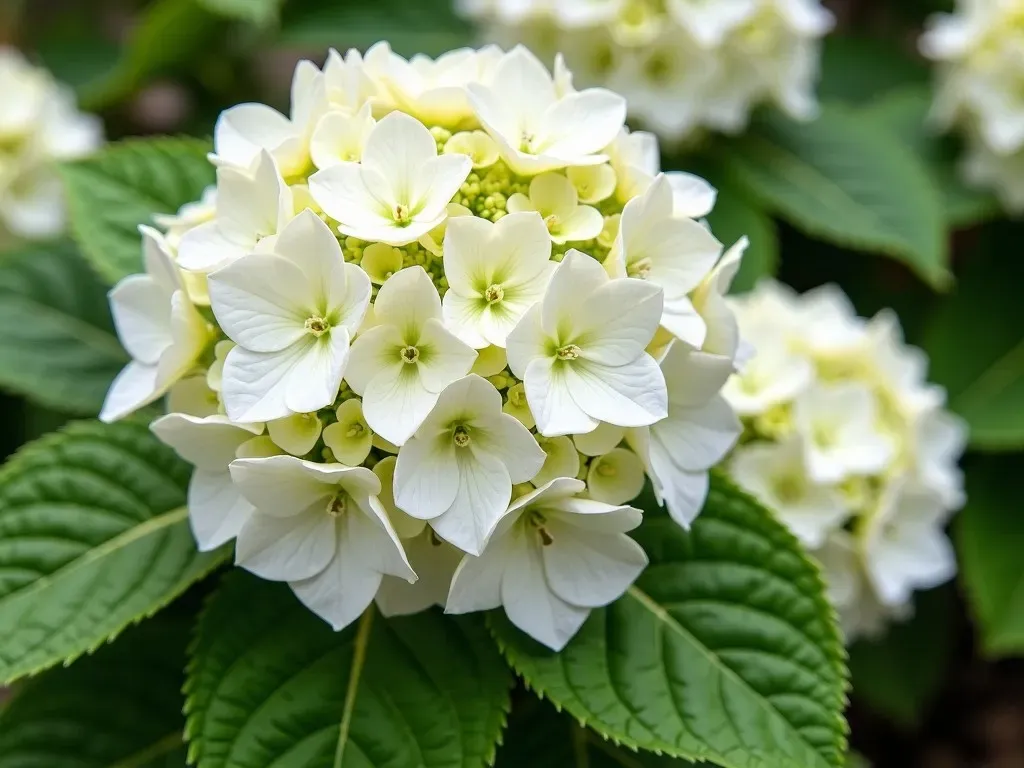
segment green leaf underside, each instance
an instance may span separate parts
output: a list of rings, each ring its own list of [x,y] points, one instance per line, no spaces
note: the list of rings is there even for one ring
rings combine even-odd
[[[697,764],[677,758],[646,752],[639,752],[611,743],[595,732],[578,725],[564,713],[557,712],[550,703],[535,698],[515,702],[494,768],[696,768]],[[702,763],[700,768],[711,768],[710,764]]]
[[[850,648],[850,665],[854,697],[868,705],[874,711],[905,727],[916,727],[943,682],[954,647],[955,631],[952,625],[952,590],[943,587],[919,594],[915,597],[914,616],[907,621],[895,624],[879,640],[860,640]]]
[[[948,249],[942,205],[927,170],[900,141],[863,114],[849,108],[825,104],[818,120],[803,125],[771,115],[759,121],[746,136],[726,145],[721,155],[735,182],[769,208],[809,234],[846,247],[881,253],[902,261],[933,287],[942,288],[950,282]]]
[[[0,257],[0,386],[50,408],[86,415],[98,413],[110,383],[128,359],[113,331],[105,290],[71,244],[53,242]]]
[[[1020,450],[1024,445],[1024,303],[1020,299],[1020,286],[1024,280],[1024,262],[1014,250],[1016,231],[1009,231],[1012,241],[996,241],[993,248],[974,254],[961,275],[954,295],[940,303],[924,330],[922,345],[930,360],[930,379],[948,389],[948,407],[964,418],[970,426],[970,445],[975,448],[994,451]]]
[[[221,562],[226,552],[197,553],[183,506],[189,467],[136,421],[109,425],[82,421],[27,446],[0,471],[0,681],[10,681],[96,649],[131,624],[154,613]]]
[[[180,693],[190,624],[186,617],[162,615],[128,630],[114,643],[78,660],[67,669],[52,670],[24,684],[8,707],[0,711],[0,768],[180,768],[186,763]]]
[[[991,656],[1024,655],[1024,558],[1024,517],[1018,487],[1024,467],[1024,459],[1017,454],[1004,457],[987,457],[969,466],[967,474],[967,506],[955,517],[954,528],[962,580],[978,625],[983,649]]]
[[[843,651],[819,575],[790,534],[761,507],[722,478],[715,477],[706,507],[688,534],[664,515],[650,512],[636,535],[652,562],[627,594],[607,608],[594,611],[579,633],[560,654],[551,653],[514,628],[500,611],[488,615],[490,627],[511,663],[527,685],[598,732],[621,744],[690,759],[710,760],[728,768],[820,768],[843,765],[846,727],[842,717],[846,684]]]
[[[157,139],[134,139],[110,145],[90,158],[63,165],[61,171],[66,185],[72,230],[86,257],[103,278],[111,284],[142,269],[141,240],[138,230],[140,224],[153,225],[153,214],[173,214],[184,204],[199,199],[204,189],[214,182],[214,170],[206,158],[209,143],[194,139],[161,138]]]
[[[435,610],[408,617],[386,619],[374,613],[337,633],[300,603],[284,584],[270,583],[238,570],[226,579],[201,618],[191,657],[186,688],[190,757],[201,768],[322,768],[480,768],[491,763],[508,712],[511,674],[485,631],[481,617],[447,617]]]
[[[865,106],[864,114],[916,153],[922,163],[926,165],[941,193],[946,219],[954,226],[967,226],[999,214],[1000,206],[993,195],[969,187],[961,180],[957,162],[960,149],[938,135],[927,121],[933,94],[927,84],[897,89]]]

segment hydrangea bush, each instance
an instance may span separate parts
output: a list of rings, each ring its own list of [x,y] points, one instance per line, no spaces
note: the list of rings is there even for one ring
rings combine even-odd
[[[147,273],[124,278],[110,294],[117,331],[133,359],[111,387],[100,418],[116,421],[167,393],[170,412],[153,423],[153,432],[197,468],[189,489],[189,516],[202,551],[236,540],[235,562],[265,579],[287,582],[301,601],[339,630],[356,620],[374,599],[385,616],[415,613],[438,603],[452,614],[502,607],[515,625],[557,651],[576,633],[590,611],[620,597],[647,564],[645,552],[625,534],[640,524],[640,511],[627,505],[642,491],[646,476],[676,522],[687,528],[708,496],[708,470],[733,446],[741,427],[720,393],[738,347],[735,321],[722,299],[744,243],[727,253],[699,219],[712,205],[715,191],[697,176],[659,173],[656,139],[624,128],[625,100],[604,88],[576,91],[561,63],[554,78],[526,48],[457,51],[434,62],[407,62],[381,43],[365,56],[332,52],[322,71],[305,61],[295,69],[290,118],[258,103],[237,106],[222,114],[215,133],[216,188],[157,229],[143,228]]]
[[[753,347],[740,372],[727,383],[724,394],[744,422],[743,438],[729,461],[733,478],[771,508],[819,559],[848,638],[882,635],[887,622],[912,614],[912,592],[946,583],[956,572],[955,556],[943,530],[950,516],[964,504],[963,478],[957,463],[968,440],[965,422],[945,410],[945,390],[926,381],[927,361],[920,350],[904,344],[898,319],[888,310],[867,321],[860,319],[844,294],[832,285],[798,296],[780,283],[766,282],[750,293],[732,300],[743,336]]]
[[[808,120],[818,112],[814,91],[819,69],[820,39],[833,27],[834,19],[818,0],[747,0],[716,2],[700,0],[616,0],[609,2],[528,0],[456,0],[457,11],[478,23],[482,37],[502,43],[524,41],[537,50],[563,53],[580,81],[589,84],[605,83],[628,98],[631,115],[669,142],[692,141],[705,130],[738,133],[746,127],[752,111],[759,105],[771,103],[795,119]]]

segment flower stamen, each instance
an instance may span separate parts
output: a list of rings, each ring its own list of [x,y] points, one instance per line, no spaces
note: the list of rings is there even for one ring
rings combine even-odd
[[[418,348],[412,345],[403,347],[400,353],[400,356],[403,362],[407,364],[413,364],[418,361],[420,354]]]
[[[574,344],[568,344],[557,349],[556,354],[559,360],[569,361],[578,359],[581,353],[580,348]]]
[[[310,316],[305,322],[304,326],[306,331],[319,338],[330,330],[331,326],[327,319],[319,316]]]
[[[492,284],[484,291],[484,297],[488,304],[493,304],[502,301],[504,297],[504,292],[502,287],[497,284]]]

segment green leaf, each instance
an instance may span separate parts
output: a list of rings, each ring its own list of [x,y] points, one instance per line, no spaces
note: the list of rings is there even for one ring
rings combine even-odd
[[[66,412],[90,415],[98,413],[111,381],[128,359],[113,331],[105,290],[71,244],[66,243],[35,246],[0,257],[0,386],[41,404]]]
[[[364,49],[378,41],[386,40],[396,52],[408,56],[420,53],[436,56],[449,50],[472,44],[473,31],[468,22],[455,14],[451,0],[419,0],[414,3],[403,0],[376,0],[372,2],[340,2],[336,0],[293,0],[285,5],[282,21],[281,38],[283,42],[294,45],[323,46],[328,45],[341,49],[352,47]]]
[[[199,0],[154,0],[143,11],[132,28],[114,66],[106,69],[102,76],[84,84],[79,93],[83,108],[93,111],[109,106],[128,97],[155,75],[189,62],[210,49],[220,31],[219,18],[200,5]]]
[[[1020,479],[1024,473],[1024,457],[1017,454],[1004,457],[984,457],[970,464],[966,473],[967,505],[954,520],[954,536],[960,561],[961,578],[979,629],[981,644],[987,654],[996,656],[1024,654],[1024,541],[1024,513],[1020,500]]]
[[[961,180],[957,162],[961,149],[955,142],[937,135],[930,127],[927,120],[933,93],[925,84],[895,90],[865,106],[864,114],[916,153],[932,175],[936,186],[941,192],[946,219],[954,227],[964,227],[997,216],[1001,210],[998,202],[993,195],[970,188]]]
[[[196,552],[183,503],[190,468],[137,421],[107,425],[83,421],[26,446],[0,470],[0,684],[90,652],[131,624],[159,610],[224,559],[225,551],[202,554]]]
[[[719,191],[715,206],[707,218],[716,237],[728,248],[742,236],[746,236],[750,243],[743,257],[740,269],[732,283],[731,292],[738,293],[750,290],[760,279],[775,276],[779,262],[779,244],[775,223],[760,205],[746,198],[725,175],[717,174],[708,178]]]
[[[190,757],[201,768],[263,768],[270,765],[347,768],[418,766],[422,768],[478,768],[491,764],[508,709],[511,675],[487,635],[480,617],[444,617],[438,610],[385,621],[372,606],[359,621],[337,634],[296,599],[286,585],[266,582],[239,570],[227,578],[200,621],[186,688]]]
[[[190,623],[187,616],[161,616],[129,630],[113,644],[99,649],[93,656],[80,659],[66,669],[52,670],[23,684],[8,707],[0,711],[0,768],[180,768],[185,765],[184,719],[181,713],[181,690]]]
[[[704,510],[688,534],[665,515],[649,511],[636,537],[652,563],[624,596],[607,608],[594,611],[577,636],[557,655],[517,631],[502,613],[493,612],[487,617],[500,646],[527,685],[596,731],[624,745],[694,760],[708,759],[727,768],[821,768],[843,766],[846,728],[842,716],[845,699],[846,673],[837,628],[818,573],[794,539],[765,509],[717,475]]]
[[[265,26],[277,19],[283,0],[200,0],[201,5],[213,12],[225,17],[239,19],[260,26]]]
[[[154,213],[175,213],[184,203],[199,199],[204,189],[214,181],[214,170],[206,158],[209,144],[200,140],[160,138],[145,140],[130,140],[111,145],[90,158],[61,166],[67,190],[72,230],[85,255],[103,278],[112,283],[141,269],[141,238],[137,230],[140,224],[151,224]]]
[[[873,710],[899,725],[909,728],[918,725],[944,680],[954,648],[955,630],[952,624],[953,596],[949,588],[940,588],[916,595],[914,616],[908,621],[894,624],[882,639],[858,641],[850,650],[850,665],[854,697],[864,702]]]
[[[533,698],[515,702],[494,768],[695,768],[695,763],[649,752],[637,752],[611,743],[595,732],[576,723],[564,713],[559,712],[548,702]]]
[[[800,125],[774,115],[767,115],[745,136],[727,145],[721,155],[735,182],[766,207],[810,235],[847,247],[884,254],[904,262],[932,287],[943,288],[950,283],[948,246],[941,203],[927,170],[910,150],[864,114],[836,105],[825,105],[817,121]]]
[[[939,304],[923,330],[922,345],[930,359],[930,378],[947,389],[949,407],[969,422],[971,447],[994,451],[1018,450],[1024,447],[1024,305],[1020,298],[1020,287],[1024,282],[1024,262],[1016,251],[1020,230],[1007,228],[1005,238],[973,251],[966,269],[959,278],[955,294]]]

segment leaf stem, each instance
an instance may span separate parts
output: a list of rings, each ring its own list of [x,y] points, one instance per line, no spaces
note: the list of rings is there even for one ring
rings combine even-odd
[[[588,738],[584,727],[574,722],[572,723],[571,738],[575,764],[576,768],[589,768],[589,757]]]
[[[340,726],[337,746],[333,766],[337,768],[341,768],[359,687],[360,680],[365,662],[366,653],[375,612],[374,604],[370,604],[360,618],[355,639],[353,658]]]

